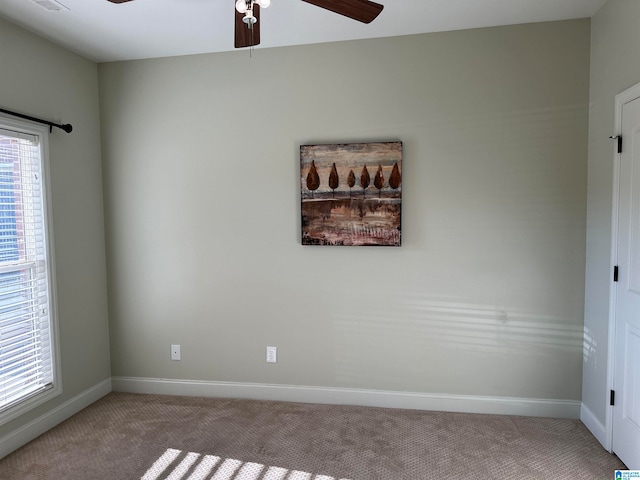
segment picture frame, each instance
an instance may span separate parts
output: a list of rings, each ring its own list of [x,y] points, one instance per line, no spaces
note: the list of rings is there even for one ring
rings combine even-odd
[[[301,227],[302,245],[363,246],[401,246],[402,168],[402,141],[361,143],[300,145]]]

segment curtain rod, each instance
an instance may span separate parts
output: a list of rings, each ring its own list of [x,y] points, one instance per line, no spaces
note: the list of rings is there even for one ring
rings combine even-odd
[[[0,112],[25,119],[43,124],[48,125],[50,133],[52,132],[52,128],[56,127],[61,129],[67,133],[71,132],[73,128],[71,124],[57,124],[49,121],[26,115],[0,108]]]

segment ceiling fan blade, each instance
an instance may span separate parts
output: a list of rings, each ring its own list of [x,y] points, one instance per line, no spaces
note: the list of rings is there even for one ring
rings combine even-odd
[[[250,29],[243,21],[244,14],[239,13],[235,8],[235,0],[234,2],[235,24],[235,40],[234,44],[235,48],[241,48],[248,47],[260,44],[260,5],[254,4],[253,8],[253,14],[257,20]]]
[[[131,1],[133,0],[107,0],[112,3],[119,4]]]
[[[367,24],[374,20],[380,13],[384,9],[383,5],[367,0],[302,0],[306,2],[342,15]]]

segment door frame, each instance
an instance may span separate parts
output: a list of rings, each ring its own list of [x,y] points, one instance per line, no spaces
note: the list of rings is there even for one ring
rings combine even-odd
[[[605,400],[607,405],[605,423],[606,436],[604,447],[611,453],[613,449],[613,408],[610,404],[609,397],[610,391],[614,390],[615,356],[615,345],[617,289],[618,284],[613,279],[613,270],[617,262],[618,251],[619,203],[621,155],[617,149],[617,142],[613,142],[614,159],[613,168],[612,203],[611,234],[610,270],[609,283],[609,304],[608,337],[607,366]],[[640,98],[640,82],[615,96],[614,136],[621,136],[623,105]]]

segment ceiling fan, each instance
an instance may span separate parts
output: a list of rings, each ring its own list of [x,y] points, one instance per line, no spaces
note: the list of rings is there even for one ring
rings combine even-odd
[[[234,0],[235,7],[235,48],[251,47],[260,43],[260,8],[267,8],[272,0]],[[319,7],[364,23],[369,23],[375,19],[383,9],[383,5],[367,0],[301,0]],[[128,2],[133,0],[108,0],[109,2],[118,4]]]

